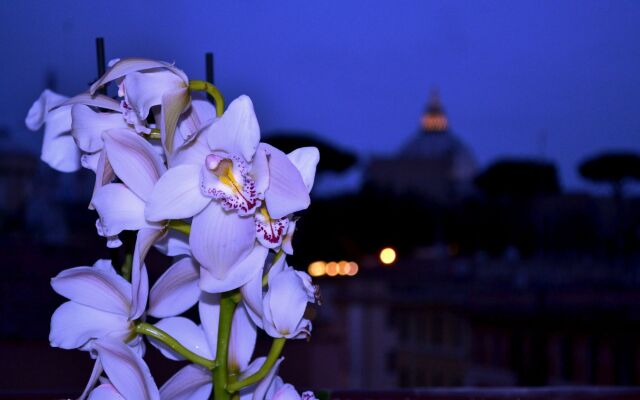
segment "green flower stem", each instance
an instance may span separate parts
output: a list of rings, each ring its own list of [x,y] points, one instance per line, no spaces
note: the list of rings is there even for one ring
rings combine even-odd
[[[189,83],[189,91],[205,91],[214,99],[216,107],[216,111],[217,117],[221,117],[224,111],[224,105],[225,107],[224,99],[220,91],[215,86],[208,82],[199,80],[190,80]]]
[[[254,384],[258,382],[264,378],[272,368],[279,357],[286,341],[286,338],[277,338],[273,340],[272,345],[265,362],[259,370],[254,374],[240,381],[232,383],[227,386],[227,391],[231,393],[238,391],[241,389]]]
[[[160,129],[154,128],[153,128],[147,137],[150,139],[156,140],[160,140],[161,138],[161,133]]]
[[[211,370],[215,368],[216,364],[216,361],[207,359],[192,352],[186,348],[174,338],[159,328],[151,324],[145,322],[141,322],[136,325],[135,331],[140,334],[144,334],[156,339],[169,347],[185,358],[193,363],[201,365]]]
[[[214,396],[215,400],[230,400],[230,394],[226,391],[228,380],[228,350],[231,331],[232,317],[237,304],[233,298],[234,292],[226,292],[221,294],[220,305],[220,311],[218,333],[218,337],[216,357],[217,363],[213,370]]]
[[[184,222],[180,220],[171,220],[168,225],[168,227],[182,233],[186,234],[187,236],[190,235],[191,227],[192,226],[188,223]]]
[[[121,274],[127,281],[131,281],[132,264],[133,258],[131,253],[126,253],[124,261],[120,268]]]

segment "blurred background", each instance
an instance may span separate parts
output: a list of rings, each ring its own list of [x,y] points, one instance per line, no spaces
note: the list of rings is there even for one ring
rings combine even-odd
[[[43,134],[30,132],[23,124],[28,108],[45,87],[69,96],[85,90],[96,78],[95,37],[105,37],[107,59],[136,56],[173,61],[193,79],[205,79],[204,53],[215,54],[215,81],[228,101],[244,93],[252,97],[265,141],[287,150],[308,144],[320,147],[322,156],[312,204],[299,221],[290,264],[313,275],[322,288],[323,306],[307,310],[315,329],[310,343],[288,342],[281,376],[301,388],[362,389],[457,386],[634,385],[640,384],[640,121],[640,3],[631,1],[329,1],[323,2],[181,1],[30,1],[0,3],[0,45],[3,54],[0,81],[0,265],[0,393],[80,393],[92,365],[87,353],[48,348],[50,314],[64,300],[52,291],[48,280],[67,267],[92,264],[98,257],[109,257],[104,240],[95,234],[95,213],[87,209],[94,178],[88,170],[73,174],[56,173],[38,159]],[[150,364],[158,383],[163,383],[179,366],[149,349]],[[170,262],[152,253],[151,274],[157,277]],[[266,353],[267,342],[262,338],[256,353]]]

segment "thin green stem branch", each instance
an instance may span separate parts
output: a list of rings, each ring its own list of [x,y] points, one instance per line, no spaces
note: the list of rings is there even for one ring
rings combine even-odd
[[[191,227],[191,225],[181,220],[171,220],[168,225],[168,227],[182,233],[186,234],[187,236],[190,235]]]
[[[233,314],[237,304],[233,298],[233,292],[226,292],[221,294],[220,305],[220,312],[218,330],[218,337],[216,357],[217,361],[216,366],[213,370],[214,392],[215,400],[230,400],[230,394],[226,391],[228,380],[228,356],[229,344]]]
[[[124,261],[120,268],[121,274],[127,281],[131,281],[132,266],[133,258],[132,253],[127,252],[129,253],[126,253]]]
[[[238,391],[241,389],[254,384],[258,382],[264,378],[272,368],[279,357],[286,341],[286,338],[275,338],[273,341],[265,363],[261,367],[256,373],[242,380],[232,383],[227,386],[227,391],[231,393]]]
[[[223,115],[225,105],[223,96],[217,87],[208,82],[199,80],[190,80],[189,83],[189,91],[206,91],[214,100],[216,108],[216,114],[218,118]]]
[[[192,352],[186,348],[174,338],[159,328],[151,324],[145,322],[141,322],[136,325],[135,332],[149,336],[161,342],[166,345],[189,361],[203,366],[210,370],[214,369],[216,365],[216,361],[207,359]]]

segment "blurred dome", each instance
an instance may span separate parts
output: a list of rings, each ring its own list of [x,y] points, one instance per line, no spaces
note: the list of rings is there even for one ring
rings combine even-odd
[[[472,151],[457,136],[452,133],[447,116],[443,108],[437,91],[433,91],[427,104],[425,111],[421,117],[418,131],[400,150],[395,156],[387,158],[375,158],[371,160],[368,169],[367,181],[375,187],[382,189],[389,189],[398,193],[412,193],[419,194],[437,201],[447,202],[453,199],[460,198],[472,191],[472,180],[477,172],[477,164]]]
[[[477,173],[477,164],[473,153],[449,128],[448,119],[440,101],[438,92],[434,90],[431,94],[429,101],[421,120],[421,128],[400,150],[400,156],[409,159],[424,159],[449,161],[451,169],[450,176],[459,179],[470,179]]]

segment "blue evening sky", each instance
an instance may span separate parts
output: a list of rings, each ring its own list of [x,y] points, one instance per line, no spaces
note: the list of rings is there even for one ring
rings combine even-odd
[[[108,58],[138,56],[174,61],[194,79],[204,79],[203,53],[214,50],[217,61],[217,82],[228,100],[244,93],[253,98],[263,132],[278,129],[309,130],[364,156],[393,153],[414,133],[430,88],[438,86],[454,131],[471,147],[482,165],[502,156],[547,156],[558,164],[565,187],[588,188],[575,171],[577,163],[588,155],[611,149],[640,150],[640,1],[438,1],[412,0],[376,1],[119,1],[20,1],[4,1],[0,6],[0,45],[2,49],[0,124],[11,132],[14,145],[36,149],[41,136],[23,128],[25,112],[44,87],[47,70],[56,75],[58,91],[69,95],[81,92],[95,75],[94,36],[105,36]]]

